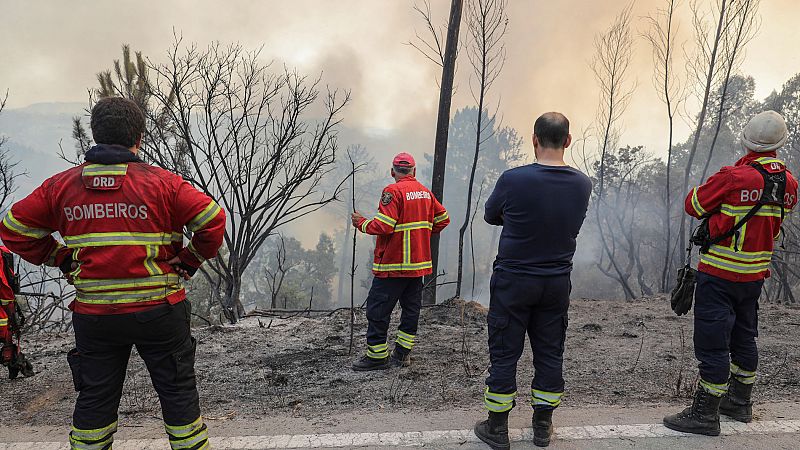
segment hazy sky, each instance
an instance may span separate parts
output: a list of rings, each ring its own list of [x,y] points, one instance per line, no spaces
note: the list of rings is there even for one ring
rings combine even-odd
[[[406,44],[423,25],[412,9],[413,1],[367,0],[220,1],[196,0],[168,1],[52,1],[0,0],[0,90],[10,89],[10,107],[21,107],[32,103],[86,101],[86,89],[95,84],[95,73],[110,66],[120,54],[120,44],[127,43],[156,61],[163,57],[176,29],[187,39],[203,45],[211,41],[240,42],[251,49],[263,46],[264,59],[272,59],[311,74],[324,71],[324,81],[332,86],[351,89],[354,101],[345,112],[346,125],[379,133],[398,133],[396,146],[419,155],[431,149],[404,147],[432,145],[438,91],[436,81],[439,69]],[[533,120],[543,111],[561,110],[571,118],[574,133],[592,123],[596,108],[598,91],[588,64],[592,56],[594,35],[608,26],[628,0],[510,0],[507,63],[498,85],[489,97],[491,102],[500,101],[504,123],[514,127],[527,137]],[[748,48],[741,72],[755,76],[758,96],[762,98],[800,69],[800,35],[797,31],[800,3],[795,0],[763,0],[760,12],[763,20],[760,33]],[[651,57],[643,40],[637,38],[631,81],[639,84],[625,119],[624,143],[647,145],[653,152],[662,153],[665,133],[663,108],[653,90]],[[472,104],[467,83],[469,66],[464,59],[460,65],[456,107]],[[645,28],[641,17],[653,11],[663,0],[638,0],[634,8],[636,35]],[[449,0],[432,0],[436,19],[446,22]],[[689,32],[688,0],[683,1],[682,31]]]

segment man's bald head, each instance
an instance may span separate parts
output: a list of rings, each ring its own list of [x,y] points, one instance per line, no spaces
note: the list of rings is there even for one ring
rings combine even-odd
[[[534,135],[541,147],[553,149],[562,149],[569,145],[569,121],[563,114],[556,112],[547,112],[539,117],[535,122],[534,127]]]

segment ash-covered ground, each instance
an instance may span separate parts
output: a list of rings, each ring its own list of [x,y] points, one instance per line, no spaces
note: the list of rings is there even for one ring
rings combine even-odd
[[[363,311],[356,311],[354,353],[349,355],[349,310],[339,311],[330,316],[279,318],[247,318],[235,326],[195,328],[194,334],[198,340],[197,368],[203,413],[209,419],[255,418],[285,414],[313,418],[330,418],[342,412],[446,410],[455,407],[480,407],[488,363],[485,307],[453,300],[423,310],[412,367],[381,372],[355,373],[349,366],[363,351],[366,322]],[[589,404],[620,405],[667,402],[688,397],[697,377],[692,347],[692,317],[675,317],[664,297],[627,302],[617,301],[572,300],[565,359],[566,395],[563,402],[573,406]],[[72,335],[32,334],[25,336],[25,345],[38,373],[31,379],[1,380],[0,420],[5,426],[69,424],[75,395],[65,355],[72,346]],[[756,399],[777,401],[800,399],[800,308],[777,305],[762,305],[760,312],[760,365]],[[128,423],[141,418],[160,418],[159,404],[140,358],[133,354],[119,415]],[[527,348],[518,368],[519,406],[530,403],[525,394],[532,376],[531,353]]]

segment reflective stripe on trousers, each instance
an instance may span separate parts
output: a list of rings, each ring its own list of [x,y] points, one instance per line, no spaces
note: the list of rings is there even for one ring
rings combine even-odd
[[[76,450],[102,450],[110,447],[113,442],[113,434],[117,431],[118,421],[114,422],[104,427],[93,429],[80,429],[73,426],[69,438],[71,449]]]
[[[169,438],[171,449],[176,450],[197,450],[210,448],[208,437],[207,427],[203,422],[202,417],[189,424],[178,426],[172,426],[165,423],[165,428]]]
[[[511,410],[515,404],[515,398],[517,394],[516,392],[506,394],[502,394],[491,392],[487,386],[484,392],[484,405],[488,411],[499,413]]]
[[[730,369],[731,375],[735,378],[740,382],[744,384],[751,384],[755,383],[756,379],[756,371],[747,371],[741,368],[735,363],[731,362]]]
[[[367,346],[366,354],[369,358],[378,359],[384,359],[389,356],[388,349],[388,343],[381,343],[383,344],[371,345]]]

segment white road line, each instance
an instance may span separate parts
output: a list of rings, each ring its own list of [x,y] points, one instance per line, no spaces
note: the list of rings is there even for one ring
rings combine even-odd
[[[221,437],[211,438],[212,448],[222,449],[260,450],[265,449],[303,449],[323,447],[336,448],[367,446],[430,446],[479,442],[471,430],[449,430],[443,431],[400,432],[384,433],[350,433],[328,434]],[[692,436],[670,430],[660,424],[636,424],[634,425],[611,425],[564,427],[556,428],[556,439],[565,440],[582,440],[628,438],[652,438],[682,436]],[[722,422],[722,435],[742,435],[800,433],[800,420],[777,420],[756,422],[748,424],[736,422]],[[154,439],[119,440],[114,443],[114,450],[161,450],[169,448],[166,439]],[[68,450],[68,444],[57,442],[19,442],[17,443],[0,443],[0,450]],[[509,436],[512,441],[531,440],[532,436],[532,429],[512,429]]]

